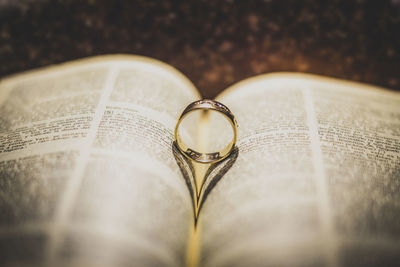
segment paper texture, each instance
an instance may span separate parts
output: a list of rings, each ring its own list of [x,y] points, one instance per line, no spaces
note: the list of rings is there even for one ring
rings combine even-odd
[[[239,123],[238,157],[234,165],[217,184],[209,195],[200,214],[199,223],[202,232],[200,243],[200,266],[375,266],[379,264],[393,267],[400,261],[400,214],[400,131],[400,97],[397,93],[365,88],[356,84],[305,76],[267,76],[241,82],[217,99],[227,105],[235,115]]]
[[[0,266],[132,266],[184,266],[187,261],[194,266],[198,258],[200,266],[397,266],[400,258],[400,94],[353,83],[307,75],[283,74],[262,76],[243,81],[224,92],[217,100],[228,106],[236,117],[239,125],[237,147],[229,158],[207,170],[189,163],[172,145],[174,127],[180,112],[190,103],[200,98],[193,85],[176,70],[158,61],[136,56],[107,56],[76,62],[16,76],[3,80],[0,85]],[[181,126],[181,135],[190,147],[211,152],[221,149],[233,135],[223,116],[210,118],[208,128],[198,112]],[[201,179],[193,173],[200,169],[208,176],[196,206],[191,199],[198,195],[195,184],[201,185]],[[194,222],[193,213],[198,203],[200,210],[197,232],[193,232]]]
[[[175,70],[155,61],[138,57],[107,57],[94,60],[83,61],[11,78],[2,82],[0,89],[0,182],[1,186],[0,203],[0,230],[1,266],[130,266],[134,261],[137,266],[181,266],[185,264],[188,236],[193,226],[193,218],[191,198],[172,155],[173,130],[179,111],[189,103],[199,98],[192,85]]]

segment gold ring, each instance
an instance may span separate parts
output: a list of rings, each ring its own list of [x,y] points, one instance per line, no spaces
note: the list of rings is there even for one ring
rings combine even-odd
[[[227,107],[221,103],[214,100],[204,99],[193,102],[188,105],[184,110],[180,116],[175,127],[175,131],[174,133],[177,146],[180,151],[188,158],[200,163],[214,163],[222,160],[228,156],[232,151],[236,143],[237,137],[237,123],[235,118],[231,111]],[[178,131],[179,126],[185,117],[191,112],[195,111],[197,110],[201,110],[216,111],[222,114],[230,123],[232,127],[233,131],[233,138],[231,142],[223,149],[219,152],[207,153],[202,153],[191,149],[185,144],[182,141]]]

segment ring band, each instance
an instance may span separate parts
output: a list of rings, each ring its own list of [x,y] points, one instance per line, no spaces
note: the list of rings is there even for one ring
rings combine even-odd
[[[237,134],[237,123],[235,118],[231,111],[227,107],[221,103],[214,100],[205,99],[194,102],[188,105],[184,110],[180,116],[176,125],[174,134],[178,149],[187,157],[197,162],[202,163],[212,163],[220,161],[227,157],[231,152],[236,144]],[[188,114],[197,110],[209,110],[216,111],[222,114],[230,123],[232,127],[233,131],[233,139],[223,150],[219,152],[207,153],[203,153],[195,151],[191,149],[185,144],[182,141],[178,131],[179,125]]]

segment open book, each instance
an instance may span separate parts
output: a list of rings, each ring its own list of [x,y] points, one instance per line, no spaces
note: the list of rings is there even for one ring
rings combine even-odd
[[[284,73],[262,75],[237,83],[216,98],[230,108],[239,123],[237,147],[227,159],[214,166],[195,166],[178,152],[173,142],[173,130],[179,114],[189,103],[202,98],[190,81],[172,67],[155,60],[137,56],[99,56],[4,78],[0,85],[0,266],[332,266],[400,266],[400,94],[381,88],[312,75]],[[203,123],[196,123],[183,129],[194,144],[215,145],[225,140],[224,132],[212,140],[202,139]]]

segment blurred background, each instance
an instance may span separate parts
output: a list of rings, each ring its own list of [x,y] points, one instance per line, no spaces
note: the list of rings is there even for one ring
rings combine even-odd
[[[283,0],[247,1],[242,0],[208,1],[159,1],[83,0],[79,1],[23,0],[0,0],[0,77],[26,70],[88,56],[115,53],[124,53],[144,55],[164,61],[177,68],[191,79],[205,97],[211,98],[231,84],[256,74],[281,71],[307,72],[373,84],[400,91],[400,0],[335,0],[331,1],[311,0]]]

